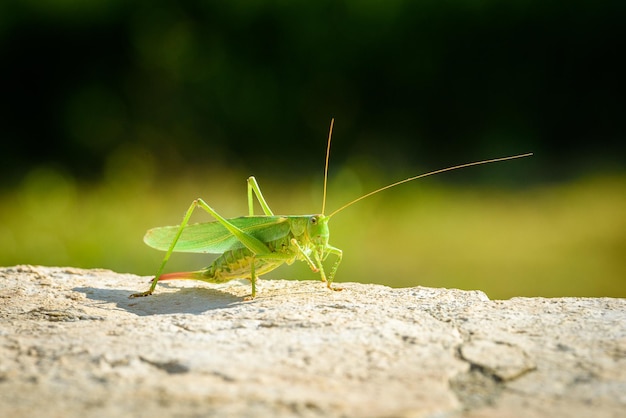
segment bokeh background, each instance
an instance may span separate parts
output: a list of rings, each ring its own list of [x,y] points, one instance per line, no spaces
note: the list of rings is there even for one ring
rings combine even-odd
[[[179,1],[65,0],[8,0],[0,3],[0,176],[0,265],[35,264],[106,268],[145,275],[154,274],[163,254],[142,244],[143,233],[150,227],[177,224],[193,199],[201,196],[227,218],[246,214],[246,177],[255,174],[272,209],[279,214],[318,213],[321,209],[324,155],[330,119],[336,117],[327,202],[330,211],[368,191],[403,178],[460,163],[528,152],[534,157],[447,173],[406,184],[358,203],[331,219],[331,242],[345,253],[336,281],[374,282],[394,286],[435,286],[485,290],[491,297],[536,296],[626,296],[626,93],[624,86],[626,38],[624,1],[458,0]],[[167,270],[195,270],[210,263],[210,256],[174,254]],[[302,263],[272,272],[269,278],[312,279],[317,277]],[[210,220],[208,215],[197,213],[194,221]]]

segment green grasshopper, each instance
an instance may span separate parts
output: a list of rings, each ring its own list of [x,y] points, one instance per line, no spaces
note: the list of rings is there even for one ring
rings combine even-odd
[[[186,279],[199,280],[211,283],[221,283],[236,279],[248,279],[251,283],[251,295],[246,299],[253,299],[256,295],[256,281],[258,277],[275,269],[284,263],[291,264],[297,260],[306,262],[314,273],[318,273],[329,289],[337,291],[343,289],[331,286],[338,267],[342,259],[343,251],[329,244],[329,222],[332,217],[355,203],[389,188],[424,177],[466,167],[530,156],[532,153],[475,162],[442,169],[401,180],[366,194],[342,206],[329,215],[325,215],[327,180],[332,131],[335,119],[331,121],[326,154],[322,209],[321,214],[279,216],[274,214],[265,200],[255,178],[249,176],[247,183],[249,216],[225,219],[203,200],[199,198],[193,201],[179,226],[158,227],[148,231],[143,239],[146,244],[158,250],[167,251],[148,291],[129,296],[138,297],[151,295],[159,281],[174,279]],[[211,265],[199,271],[162,274],[172,252],[187,252],[220,254]],[[200,207],[216,219],[212,222],[187,224],[196,207]],[[331,253],[336,259],[328,275],[324,271],[323,263]],[[265,215],[254,215],[253,193],[260,205]]]

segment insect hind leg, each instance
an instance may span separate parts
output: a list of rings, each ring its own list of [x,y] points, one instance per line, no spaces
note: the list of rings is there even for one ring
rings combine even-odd
[[[220,215],[203,200],[200,198],[194,200],[188,209],[171,244],[168,249],[148,291],[130,295],[131,298],[138,297],[148,296],[152,294],[167,263],[175,247],[181,236],[184,229],[188,224],[191,217],[195,209],[199,206],[212,216],[248,248],[255,254],[266,254],[270,253],[270,249],[260,240],[246,233],[231,223]],[[250,280],[253,282],[253,295],[255,288],[255,278]]]
[[[248,185],[248,198],[249,216],[254,216],[254,211],[253,192],[262,207],[263,211],[266,216],[275,216],[265,200],[263,196],[259,186],[254,176],[250,176],[247,181]]]
[[[148,291],[134,294],[130,295],[131,298],[148,296],[152,294],[167,263],[170,257],[173,252],[176,245],[181,236],[184,229],[188,223],[191,216],[196,208],[200,203],[201,199],[195,199],[192,203],[186,212],[177,232],[164,257],[160,266],[159,267],[155,276],[151,283],[151,286]]]

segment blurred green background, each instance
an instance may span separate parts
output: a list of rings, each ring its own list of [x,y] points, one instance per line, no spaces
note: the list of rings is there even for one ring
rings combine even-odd
[[[430,286],[485,290],[493,299],[520,296],[626,296],[626,110],[623,53],[626,49],[625,3],[619,1],[554,3],[536,0],[307,1],[217,1],[11,0],[0,3],[0,139],[0,265],[32,264],[98,267],[145,275],[153,274],[164,254],[144,246],[141,236],[151,227],[177,224],[193,198],[202,197],[226,218],[247,214],[245,178],[255,174],[272,209],[279,214],[315,213],[321,211],[324,154],[330,118],[336,118],[329,182],[329,211],[366,192],[396,180],[456,164],[532,151],[531,158],[466,169],[417,181],[367,199],[332,218],[331,243],[345,251],[336,281],[372,282],[394,286]],[[174,254],[167,270],[195,270],[210,263],[210,256]],[[266,277],[297,279],[318,278],[303,265],[282,267]],[[193,220],[209,220],[209,215],[197,214]]]

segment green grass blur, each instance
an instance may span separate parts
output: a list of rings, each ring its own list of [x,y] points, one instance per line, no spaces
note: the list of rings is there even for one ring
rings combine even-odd
[[[561,184],[520,189],[510,188],[451,186],[432,178],[401,186],[361,202],[338,214],[331,221],[331,244],[344,250],[344,259],[336,278],[337,282],[351,281],[385,284],[393,287],[428,286],[484,290],[492,299],[519,296],[626,296],[626,219],[624,215],[626,176],[602,176]],[[99,184],[81,184],[53,169],[37,168],[17,187],[0,195],[0,265],[28,264],[104,268],[144,275],[153,275],[164,254],[142,244],[143,233],[151,227],[178,224],[193,198],[202,197],[225,217],[232,217],[247,214],[245,173],[224,170],[180,172],[177,178],[159,179],[150,163],[130,155],[111,158],[105,181]],[[321,211],[321,179],[302,183],[257,178],[268,202],[276,214],[315,213]],[[365,181],[345,167],[329,180],[328,213],[342,204],[385,183],[372,172]],[[172,255],[167,271],[198,269],[210,263],[211,255],[177,254]],[[318,279],[303,262],[284,266],[264,278]],[[196,213],[192,221],[211,220],[208,214]],[[144,290],[148,282],[136,282],[137,290]]]
[[[332,244],[345,251],[336,281],[374,282],[394,286],[420,285],[480,289],[497,298],[516,296],[626,296],[625,251],[626,102],[620,89],[626,68],[617,53],[625,44],[624,1],[568,2],[567,7],[546,1],[503,2],[496,0],[409,1],[217,2],[50,1],[0,2],[0,79],[4,81],[0,108],[0,265],[20,263],[104,268],[147,275],[155,273],[163,254],[144,245],[141,238],[149,227],[178,224],[192,199],[201,196],[227,218],[247,214],[246,177],[255,173],[271,207],[280,215],[321,211],[322,157],[330,117],[336,118],[327,213],[362,194],[399,179],[452,164],[531,151],[535,157],[432,177],[391,190],[355,205],[331,219]],[[174,254],[167,271],[199,269],[211,262],[209,256]],[[302,262],[273,271],[269,278],[316,279]],[[194,220],[210,220],[207,214],[197,214]]]

